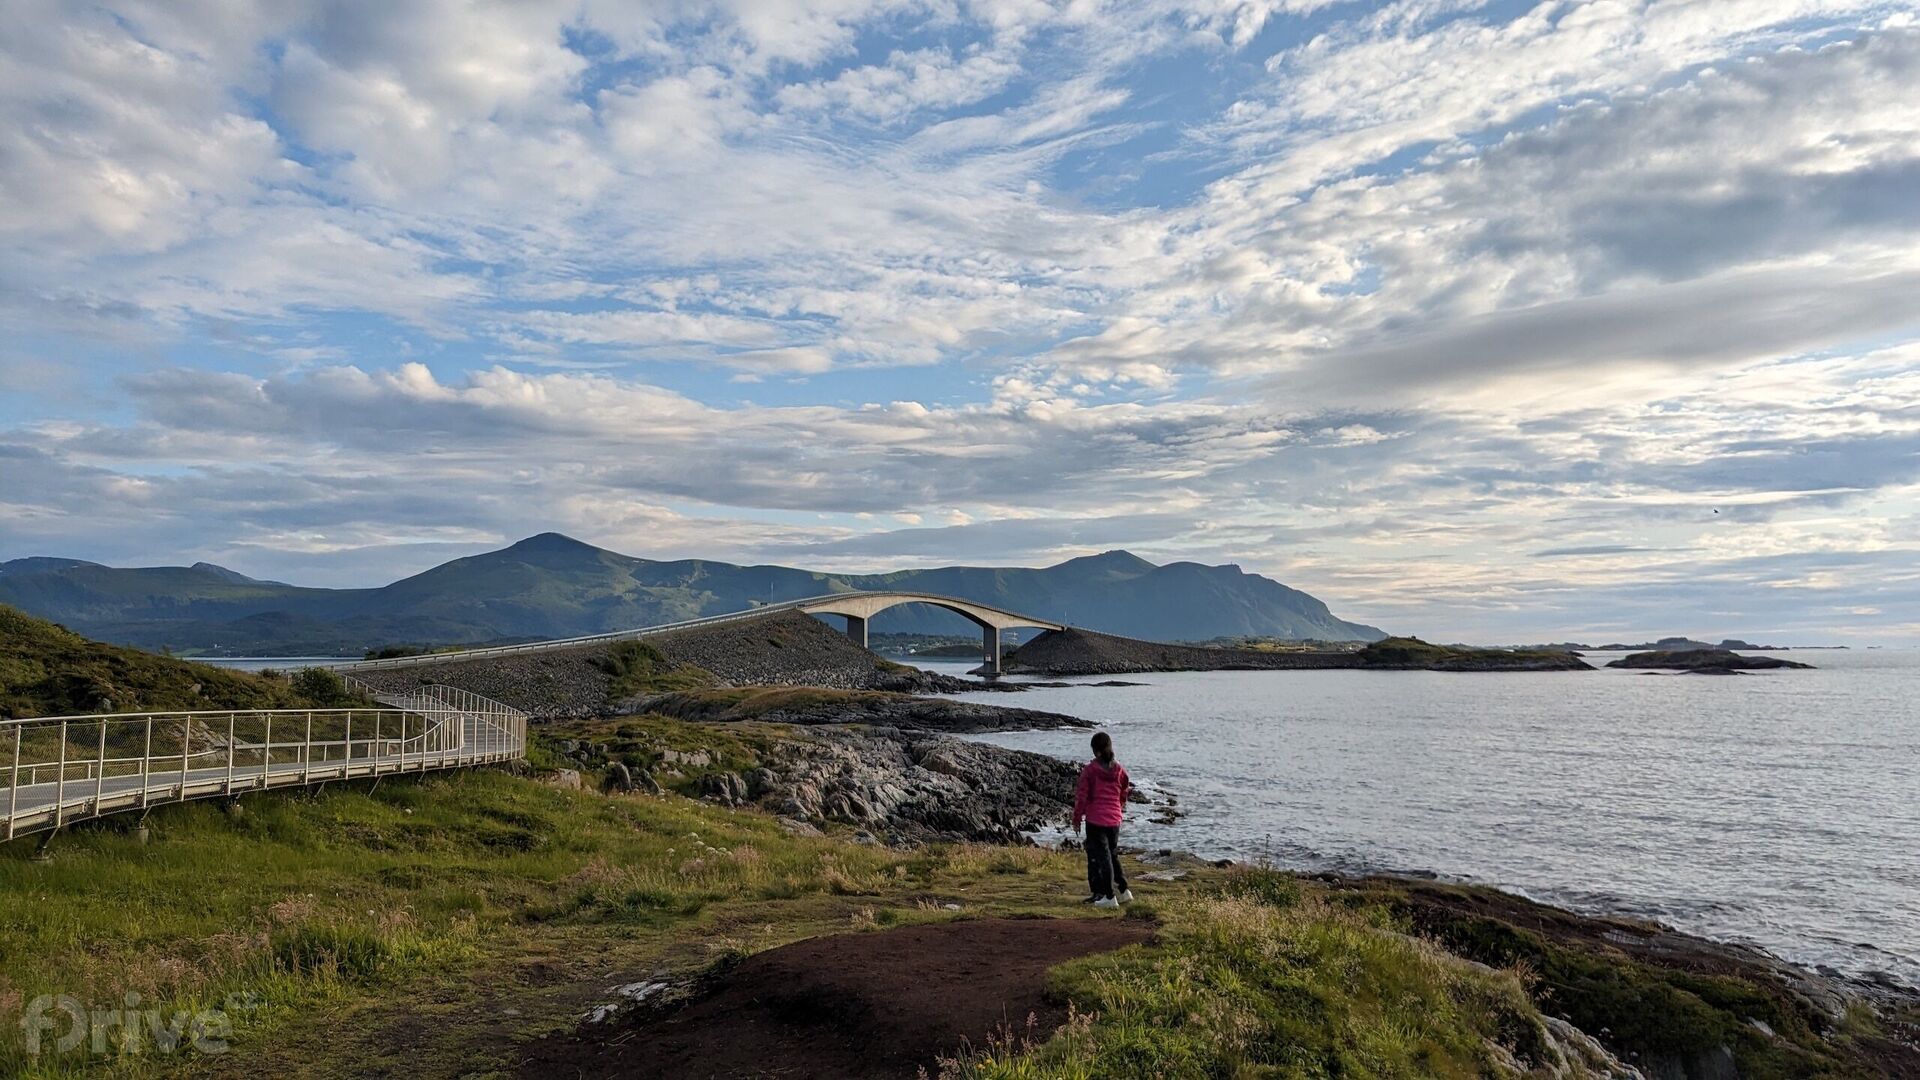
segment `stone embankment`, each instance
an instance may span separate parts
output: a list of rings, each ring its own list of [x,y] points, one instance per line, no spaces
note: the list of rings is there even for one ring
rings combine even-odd
[[[881,659],[817,619],[795,612],[779,612],[755,619],[646,638],[672,664],[697,667],[713,675],[721,685],[807,686],[916,693],[937,693],[984,688],[984,683],[925,672]],[[579,718],[633,711],[631,703],[608,700],[614,681],[607,664],[610,645],[598,644],[464,660],[455,653],[433,663],[354,672],[355,677],[379,688],[401,691],[427,682],[467,689],[521,709],[538,718]]]

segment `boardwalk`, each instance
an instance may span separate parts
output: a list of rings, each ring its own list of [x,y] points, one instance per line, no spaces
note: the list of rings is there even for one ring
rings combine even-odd
[[[424,687],[404,695],[375,695],[385,708],[149,713],[41,718],[0,722],[0,767],[9,783],[0,792],[5,838],[47,832],[74,822],[174,802],[364,778],[515,760],[525,756],[527,715],[500,703],[449,687]]]

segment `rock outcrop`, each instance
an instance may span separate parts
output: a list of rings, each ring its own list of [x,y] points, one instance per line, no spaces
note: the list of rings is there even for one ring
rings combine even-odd
[[[1629,669],[1655,669],[1707,674],[1729,674],[1749,670],[1790,669],[1810,669],[1814,666],[1773,656],[1748,656],[1719,648],[1641,652],[1610,662],[1607,667]]]
[[[854,824],[901,842],[959,839],[1016,843],[1047,822],[1061,820],[1070,808],[1076,771],[1071,764],[1043,755],[968,742],[939,735],[881,729],[815,729],[798,738],[777,743],[766,766],[773,779],[757,797],[761,805],[787,818]]]

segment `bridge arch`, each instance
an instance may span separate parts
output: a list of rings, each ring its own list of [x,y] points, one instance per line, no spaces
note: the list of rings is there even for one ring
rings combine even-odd
[[[871,618],[883,611],[905,604],[927,604],[960,615],[982,629],[983,668],[996,675],[1001,669],[1000,635],[1003,630],[1015,628],[1064,629],[1063,624],[953,597],[925,593],[872,591],[840,594],[797,603],[797,609],[808,614],[830,614],[845,617],[847,635],[864,648],[868,646],[868,625]]]

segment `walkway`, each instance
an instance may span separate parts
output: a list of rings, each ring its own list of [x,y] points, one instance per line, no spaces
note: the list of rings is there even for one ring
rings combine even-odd
[[[374,694],[387,707],[358,709],[165,712],[0,720],[0,766],[9,782],[0,792],[5,838],[53,830],[73,822],[175,802],[322,783],[516,760],[525,755],[527,715],[503,704],[451,687],[428,686],[404,695]]]

